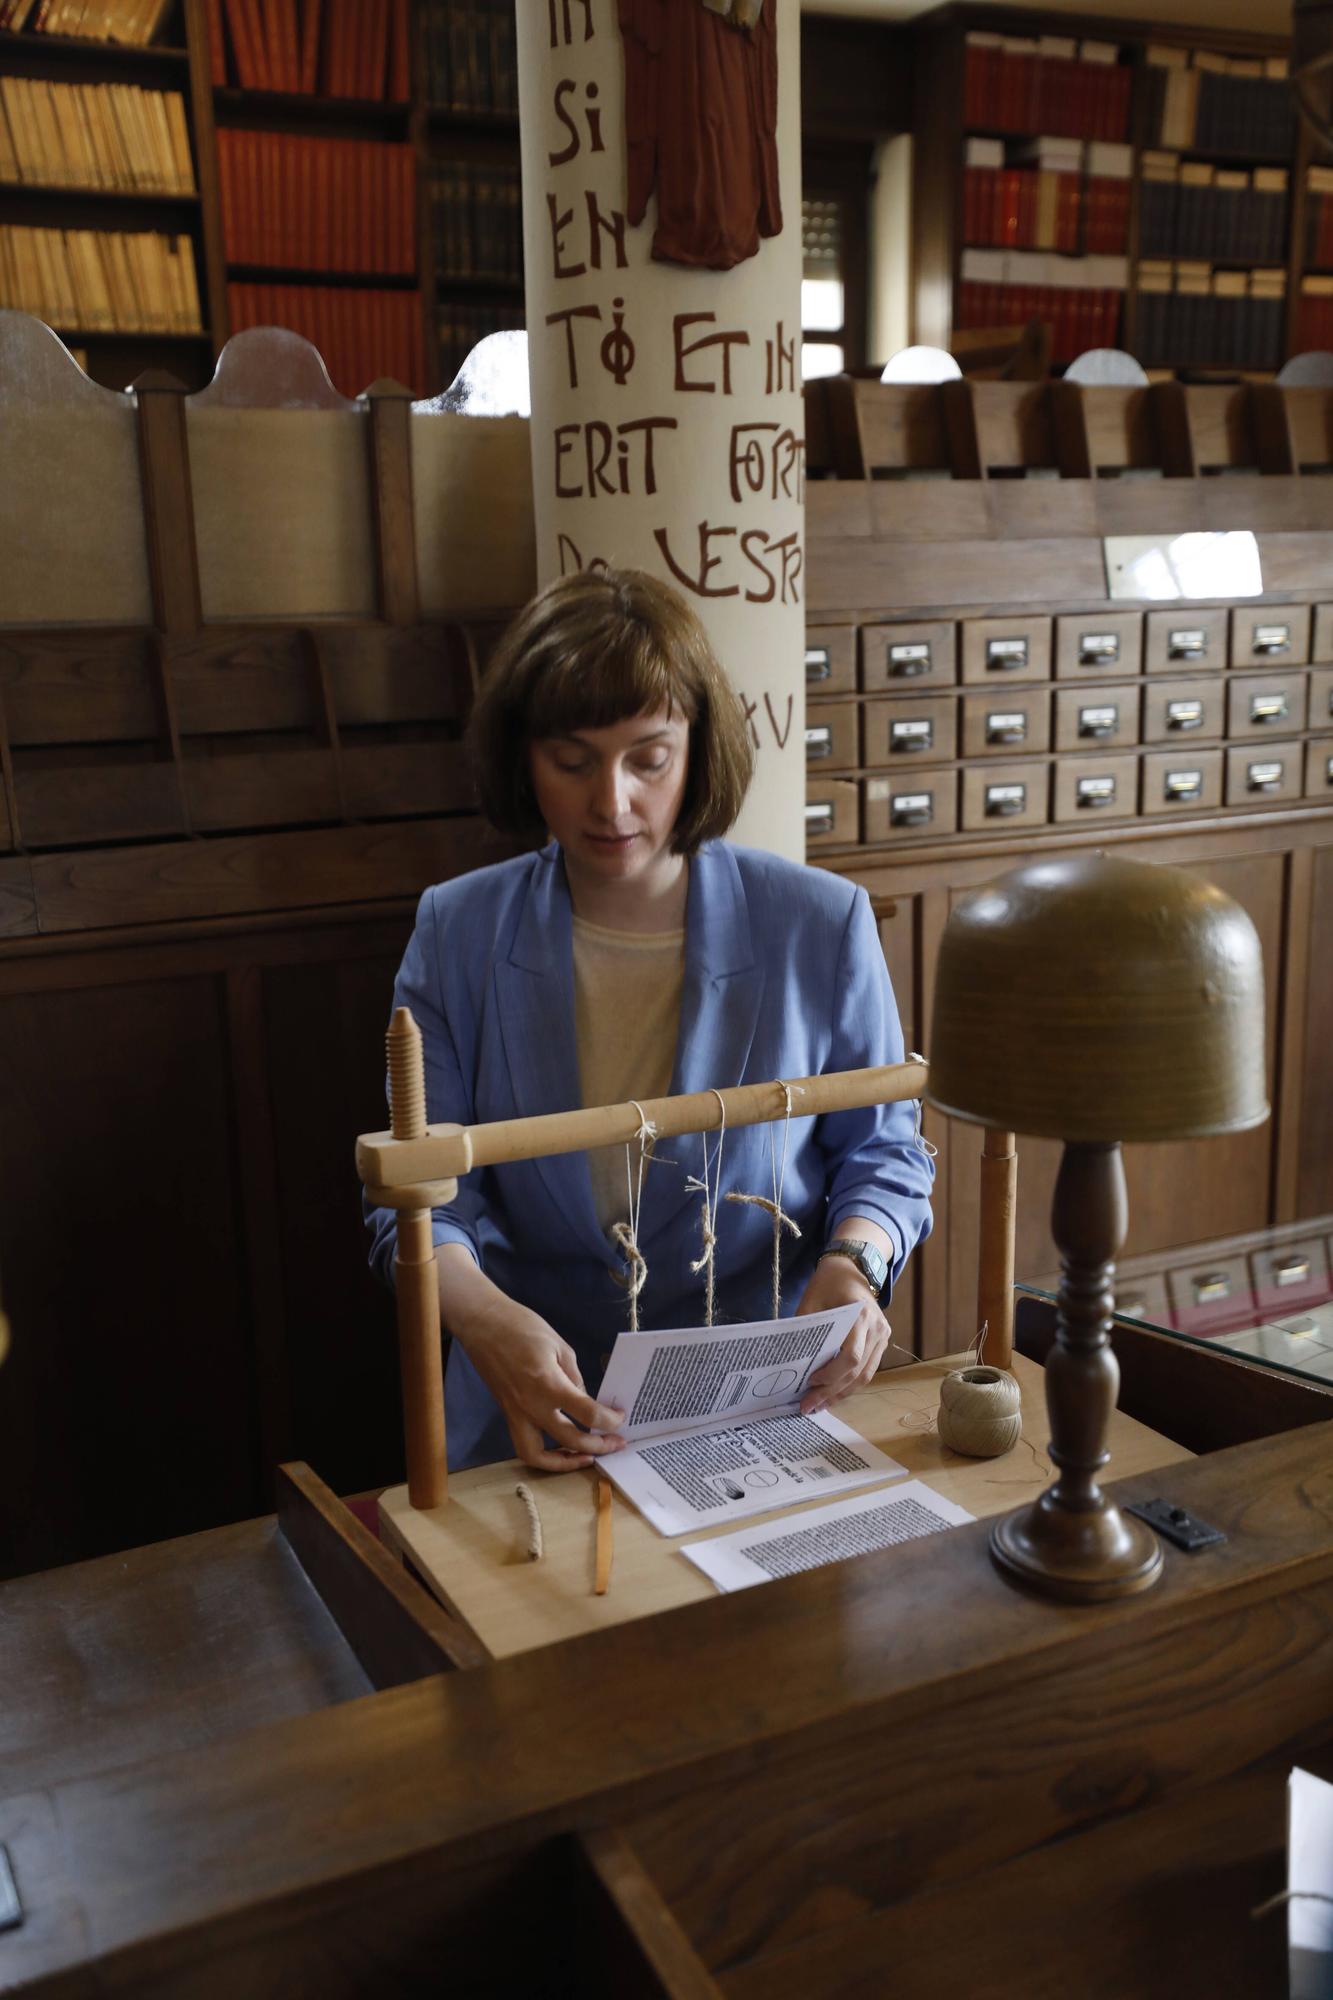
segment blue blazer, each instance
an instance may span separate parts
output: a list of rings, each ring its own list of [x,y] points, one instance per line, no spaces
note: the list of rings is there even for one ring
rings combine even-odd
[[[722,841],[704,846],[690,863],[680,1027],[670,1094],[900,1061],[905,1053],[897,1012],[867,894],[838,877]],[[394,1004],[410,1007],[423,1034],[429,1119],[469,1124],[577,1108],[581,1101],[575,1025],[571,903],[560,849],[541,850],[427,889],[395,986]],[[478,1170],[464,1179],[455,1202],[434,1212],[434,1241],[464,1244],[500,1289],[542,1315],[574,1347],[590,1391],[627,1316],[620,1258],[597,1222],[586,1153]],[[783,1310],[793,1311],[827,1237],[850,1214],[877,1219],[895,1245],[892,1278],[930,1227],[931,1161],[915,1138],[912,1104],[790,1120],[782,1206],[803,1234],[783,1241]],[[641,1326],[665,1328],[703,1323],[702,1279],[688,1269],[701,1250],[701,1200],[685,1183],[703,1172],[704,1138],[691,1135],[661,1144],[645,1175],[638,1235],[649,1275],[639,1303]],[[718,1320],[766,1319],[771,1311],[772,1223],[764,1211],[722,1202],[715,1255]],[[446,1389],[450,1463],[459,1468],[512,1455],[504,1419],[457,1341],[449,1354]],[[781,1125],[729,1131],[723,1145],[721,1190],[771,1194],[773,1145],[782,1146]],[[391,1282],[393,1211],[371,1210],[372,1263]]]

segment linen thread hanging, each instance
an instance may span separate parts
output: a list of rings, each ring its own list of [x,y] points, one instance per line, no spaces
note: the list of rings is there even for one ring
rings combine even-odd
[[[770,1163],[772,1176],[772,1198],[739,1191],[729,1193],[725,1198],[730,1202],[757,1207],[771,1215],[773,1226],[772,1281],[772,1319],[781,1319],[781,1240],[784,1227],[797,1241],[803,1236],[799,1225],[782,1211],[782,1202],[792,1110],[793,1086],[781,1080],[779,1086],[784,1096],[784,1116],[781,1161],[779,1166],[772,1124],[769,1128]]]
[[[631,1140],[626,1142],[626,1159],[628,1220],[614,1224],[610,1232],[611,1240],[620,1251],[626,1266],[625,1274],[617,1280],[624,1285],[628,1296],[631,1332],[638,1332],[638,1299],[648,1278],[648,1268],[638,1241],[639,1222],[644,1175],[650,1147],[657,1136],[657,1128],[646,1116],[638,1101],[630,1100],[639,1118],[637,1137],[639,1148],[637,1175],[631,1165]]]
[[[704,1161],[702,1180],[690,1175],[685,1184],[687,1192],[699,1192],[703,1197],[701,1218],[702,1252],[700,1258],[689,1265],[693,1275],[705,1275],[705,1326],[713,1327],[715,1310],[715,1278],[714,1257],[723,1147],[726,1131],[726,1103],[721,1091],[713,1087],[712,1094],[717,1098],[720,1115],[720,1127],[712,1165],[711,1186],[707,1132],[702,1134]]]

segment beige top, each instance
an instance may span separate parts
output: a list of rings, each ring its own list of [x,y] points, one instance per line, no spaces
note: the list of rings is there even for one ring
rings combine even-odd
[[[675,1059],[684,966],[685,929],[651,933],[625,933],[573,918],[575,1017],[582,1101],[585,1106],[617,1104],[669,1094]],[[626,1148],[613,1145],[588,1152],[596,1213],[603,1231],[628,1215]],[[638,1165],[633,1149],[630,1164]]]

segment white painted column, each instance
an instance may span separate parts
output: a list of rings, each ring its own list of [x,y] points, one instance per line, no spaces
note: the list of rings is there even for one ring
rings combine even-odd
[[[532,385],[532,455],[539,583],[597,561],[640,567],[677,584],[693,604],[746,707],[757,751],[755,780],[735,837],[800,860],[804,851],[804,442],[800,379],[799,18],[797,0],[766,0],[778,33],[778,154],[783,229],[733,269],[718,272],[651,260],[656,197],[637,228],[626,221],[625,69],[616,0],[519,0],[518,19],[526,290]],[[669,0],[672,8],[699,7],[702,0]]]

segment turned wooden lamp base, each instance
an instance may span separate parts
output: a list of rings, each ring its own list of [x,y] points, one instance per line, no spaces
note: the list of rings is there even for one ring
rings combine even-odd
[[[1163,1571],[1162,1549],[1151,1529],[1110,1502],[1096,1481],[1109,1456],[1103,1445],[1119,1387],[1119,1371],[1110,1343],[1114,1265],[1127,1225],[1127,1202],[1120,1146],[1082,1143],[1065,1147],[1053,1200],[1052,1233],[1062,1260],[1055,1342],[1046,1360],[1046,1385],[1051,1457],[1060,1472],[1055,1484],[1031,1506],[999,1521],[991,1535],[991,1553],[998,1566],[1039,1592],[1068,1600],[1101,1601],[1145,1590]]]
[[[1003,1570],[1039,1592],[1071,1601],[1098,1602],[1132,1594],[1151,1587],[1163,1570],[1163,1554],[1156,1537],[1147,1526],[1108,1503],[1082,1521],[1056,1505],[1049,1491],[1028,1509],[1001,1519],[992,1532],[990,1544],[993,1559]]]

